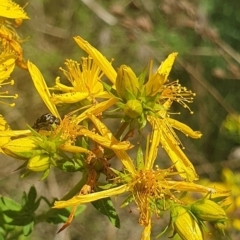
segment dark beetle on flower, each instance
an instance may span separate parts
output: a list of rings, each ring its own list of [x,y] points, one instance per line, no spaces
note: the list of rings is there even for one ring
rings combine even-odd
[[[40,130],[40,129],[45,130],[50,130],[52,125],[54,124],[59,125],[60,123],[60,119],[56,117],[50,113],[47,113],[38,118],[32,127],[33,129]]]

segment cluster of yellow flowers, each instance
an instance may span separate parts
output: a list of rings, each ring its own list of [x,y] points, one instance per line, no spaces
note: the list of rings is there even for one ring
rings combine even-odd
[[[1,44],[0,49],[1,47],[0,60],[0,88],[5,85],[14,85],[14,80],[7,82],[6,81],[10,76],[15,67],[16,64],[23,69],[27,69],[26,63],[24,61],[23,57],[23,53],[21,45],[20,45],[22,41],[16,32],[15,28],[21,25],[23,19],[30,19],[21,7],[15,3],[11,1],[1,1],[0,6],[0,38]],[[6,104],[5,102],[1,101],[1,99],[12,98],[17,98],[17,94],[13,96],[9,96],[7,91],[5,92],[0,92],[0,102]],[[9,106],[14,106],[15,104],[13,103]],[[16,21],[11,22],[12,18]]]
[[[0,70],[0,84],[8,78],[17,62],[20,67],[28,69],[37,91],[48,108],[50,113],[40,117],[33,126],[25,130],[12,130],[3,117],[0,118],[0,153],[25,161],[21,167],[26,169],[25,176],[31,172],[43,172],[42,179],[46,178],[52,168],[57,168],[70,173],[77,170],[82,173],[81,183],[78,190],[79,194],[66,200],[55,202],[54,208],[74,207],[71,215],[61,230],[68,226],[78,205],[126,193],[130,193],[122,206],[135,202],[139,211],[139,224],[143,226],[142,239],[150,239],[153,215],[160,216],[162,211],[170,211],[171,216],[169,226],[176,233],[184,240],[198,240],[203,239],[203,229],[207,229],[205,221],[211,222],[224,233],[227,219],[225,212],[221,204],[228,195],[227,191],[220,191],[195,183],[198,177],[193,165],[184,153],[182,145],[174,130],[179,130],[187,136],[197,139],[201,137],[201,133],[170,117],[169,109],[174,101],[189,109],[187,104],[192,102],[194,94],[181,85],[178,81],[169,82],[168,76],[178,53],[171,53],[161,64],[156,71],[153,71],[153,61],[138,77],[129,66],[121,65],[116,71],[110,62],[100,52],[79,36],[74,37],[75,42],[89,55],[78,62],[71,60],[65,60],[66,69],[60,68],[69,81],[69,85],[64,85],[57,76],[54,87],[48,87],[39,69],[30,61],[24,62],[19,38],[6,18],[23,19],[29,19],[20,7],[16,5],[8,6],[12,11],[7,11],[7,5],[12,1],[1,1],[0,10],[2,18],[0,33],[2,46]],[[161,160],[158,154],[159,145],[165,150],[172,162],[172,167],[165,169],[160,168]],[[197,201],[189,203],[181,200],[181,194],[188,192],[197,192],[207,195]],[[67,106],[72,111],[63,113],[58,111],[59,107]],[[98,181],[100,175],[106,175],[106,183]],[[116,160],[122,164],[120,169],[114,168]],[[136,142],[130,140],[133,135],[137,138]],[[17,16],[15,8],[21,9]],[[116,126],[114,131],[110,131],[112,125]],[[134,155],[127,154],[129,149]]]

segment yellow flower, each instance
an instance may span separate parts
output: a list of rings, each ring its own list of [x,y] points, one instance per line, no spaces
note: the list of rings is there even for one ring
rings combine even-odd
[[[13,27],[6,24],[2,24],[0,27],[0,36],[2,47],[3,50],[7,52],[14,53],[16,57],[16,64],[20,67],[26,70],[27,68],[27,66],[24,60],[23,55],[23,50],[21,46],[21,44],[23,41],[23,39],[22,41]]]
[[[177,121],[169,117],[168,111],[170,108],[173,101],[176,101],[181,104],[186,108],[188,108],[186,103],[192,102],[192,96],[195,96],[192,92],[181,86],[178,82],[174,82],[169,84],[164,84],[168,82],[168,76],[175,59],[178,53],[171,53],[168,57],[160,66],[157,71],[153,75],[150,68],[149,79],[144,86],[142,94],[146,94],[146,96],[153,96],[160,94],[155,105],[153,105],[152,114],[147,116],[147,119],[152,126],[152,127],[157,133],[159,143],[164,149],[167,153],[173,162],[181,177],[190,181],[197,180],[198,177],[192,164],[181,149],[180,147],[181,143],[179,139],[173,129],[173,127],[183,132],[187,136],[194,138],[201,138],[201,133],[197,131],[194,131],[186,125]]]
[[[29,19],[29,18],[22,8],[19,5],[14,2],[10,0],[1,0],[0,9],[0,16],[3,17],[13,19]]]
[[[14,53],[3,50],[0,55],[0,88],[1,88],[7,85],[14,85],[14,80],[8,81],[6,83],[6,81],[10,76],[10,75],[14,69],[15,65],[16,57]],[[0,92],[0,99],[8,99],[11,98],[15,99],[19,96],[17,94],[13,95],[14,96],[8,95],[8,91],[4,91],[6,92]],[[11,107],[15,106],[15,103],[8,104],[4,101],[2,101],[0,100],[0,103],[11,106]]]
[[[84,99],[88,99],[93,103],[95,98],[110,98],[111,96],[105,91],[104,91],[102,83],[100,81],[103,74],[100,69],[93,60],[89,55],[87,58],[83,58],[81,63],[76,62],[72,60],[66,60],[65,64],[69,70],[65,70],[62,68],[60,68],[64,74],[70,82],[72,86],[71,87],[64,85],[60,83],[60,79],[59,76],[56,80],[56,85],[48,89],[53,90],[67,92],[63,94],[53,94],[52,99],[55,104],[64,103],[73,103],[78,102]]]
[[[115,187],[113,183],[113,188],[85,195],[76,196],[66,201],[56,201],[54,208],[63,208],[71,206],[76,206],[80,204],[91,202],[96,200],[118,195],[129,191],[132,196],[132,198],[136,203],[140,212],[139,223],[145,227],[142,235],[142,239],[150,239],[151,223],[151,219],[153,214],[159,215],[160,210],[158,206],[158,201],[162,199],[171,200],[176,202],[180,201],[174,195],[174,191],[193,191],[207,193],[216,191],[213,189],[189,182],[177,181],[171,180],[171,176],[179,174],[177,172],[173,172],[173,168],[165,169],[160,169],[157,165],[154,170],[154,163],[157,156],[157,152],[159,141],[157,132],[153,132],[148,144],[150,149],[145,150],[147,153],[145,159],[141,160],[142,164],[138,164],[138,167],[134,166],[133,161],[125,151],[117,147],[112,149],[124,167],[124,172],[119,172],[113,169],[112,170],[118,176],[112,180],[119,184]],[[107,139],[111,140],[113,145],[117,141],[111,133],[101,121],[93,115],[89,115],[89,117],[92,121],[100,133]]]

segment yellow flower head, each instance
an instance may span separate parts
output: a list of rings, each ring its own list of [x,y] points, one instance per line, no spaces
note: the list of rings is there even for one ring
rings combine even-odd
[[[87,58],[82,58],[81,64],[72,60],[66,60],[65,64],[69,70],[67,70],[60,68],[71,84],[72,86],[68,86],[61,84],[59,78],[56,79],[56,85],[49,89],[65,92],[64,94],[53,94],[52,99],[56,104],[63,103],[73,103],[78,102],[84,99],[88,99],[92,102],[96,98],[100,97],[101,98],[109,98],[109,94],[103,90],[103,86],[100,81],[103,75],[103,73],[97,65],[89,55]]]

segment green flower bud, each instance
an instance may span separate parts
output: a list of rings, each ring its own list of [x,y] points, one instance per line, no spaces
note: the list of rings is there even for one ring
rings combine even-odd
[[[206,221],[213,221],[226,220],[227,218],[226,214],[222,207],[220,205],[213,201],[208,199],[202,198],[204,199],[199,200],[195,202],[191,205],[191,210],[194,215],[201,220]]]
[[[123,109],[123,110],[126,115],[127,116],[131,118],[135,118],[141,116],[143,110],[142,105],[138,100],[129,100],[125,105]]]
[[[47,170],[50,166],[50,158],[48,154],[40,154],[42,155],[38,155],[31,158],[28,163],[27,168],[32,171],[39,172],[41,172]]]
[[[136,99],[139,90],[139,86],[138,79],[135,74],[130,67],[129,67],[125,65],[121,65],[119,69],[118,70],[116,81],[116,90],[119,96],[119,97],[125,101],[132,99]]]
[[[184,240],[203,240],[203,238],[201,230],[198,224],[190,214],[187,209],[179,205],[176,205],[171,208],[171,220],[173,224],[174,231],[179,234],[180,237]]]
[[[34,156],[35,155],[36,143],[33,139],[34,138],[27,137],[23,137],[25,138],[21,138],[13,140],[3,146],[2,145],[2,150],[3,150],[5,154],[18,159],[24,159],[22,160],[28,159]]]

